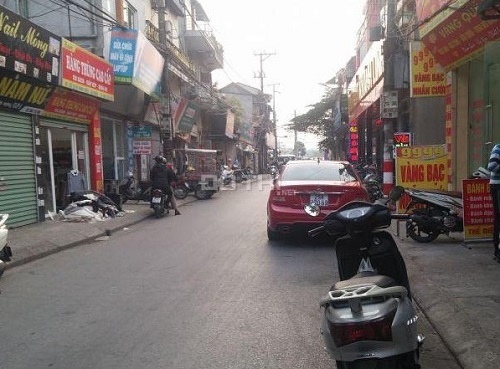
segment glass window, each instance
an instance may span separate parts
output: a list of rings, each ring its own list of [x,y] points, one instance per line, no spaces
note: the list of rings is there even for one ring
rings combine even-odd
[[[124,1],[124,21],[126,22],[126,26],[131,29],[137,29],[137,11],[128,1]]]
[[[325,181],[334,181],[351,182],[357,180],[356,176],[352,167],[340,163],[336,164],[328,163],[329,164],[321,163],[302,163],[298,164],[291,164],[285,165],[282,176],[282,180],[287,181],[303,180],[308,181],[312,180]]]

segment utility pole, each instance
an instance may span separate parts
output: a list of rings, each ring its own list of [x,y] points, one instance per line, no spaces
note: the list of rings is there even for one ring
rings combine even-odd
[[[264,90],[263,81],[265,77],[265,75],[263,71],[263,62],[273,55],[275,55],[275,53],[264,53],[260,52],[262,53],[256,53],[253,55],[259,56],[260,60],[260,68],[258,76],[254,77],[260,79],[260,90],[263,94]]]
[[[383,50],[384,58],[384,78],[383,93],[393,92],[395,88],[394,81],[394,73],[395,57],[397,49],[397,37],[395,20],[396,0],[387,0],[387,16],[386,20],[387,28],[386,38],[384,42]],[[386,195],[394,185],[394,166],[395,159],[393,153],[394,144],[393,139],[395,124],[398,118],[389,118],[385,117],[383,120],[384,142],[383,173],[383,190]]]
[[[273,127],[275,143],[275,159],[277,159],[279,153],[278,152],[278,144],[277,125],[276,109],[276,105],[275,103],[276,99],[275,97],[277,92],[280,93],[276,90],[276,86],[280,84],[279,83],[275,83],[270,85],[273,87]]]

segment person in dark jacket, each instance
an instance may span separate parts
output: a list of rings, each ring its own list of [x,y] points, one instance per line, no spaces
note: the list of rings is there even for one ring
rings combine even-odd
[[[177,180],[175,173],[171,168],[167,167],[167,162],[165,158],[161,156],[154,157],[156,163],[150,171],[151,189],[160,189],[167,195],[166,201],[167,207],[170,203],[175,211],[175,215],[179,215],[181,214],[177,208],[175,200],[173,202],[173,193],[171,183]]]
[[[160,189],[166,193],[168,193],[169,181],[169,173],[166,166],[166,160],[161,156],[156,156],[154,160],[156,162],[150,172],[150,176],[151,186],[152,189]]]

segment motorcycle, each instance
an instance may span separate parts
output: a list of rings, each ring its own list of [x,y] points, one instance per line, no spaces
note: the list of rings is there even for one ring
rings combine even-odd
[[[230,166],[224,165],[221,172],[221,180],[223,185],[226,186],[230,185],[233,180],[234,176],[234,174],[233,170],[228,167]]]
[[[404,212],[409,215],[406,224],[406,228],[407,236],[418,242],[425,243],[431,242],[442,234],[448,235],[452,232],[463,232],[464,228],[463,215],[463,202],[462,193],[457,191],[422,190],[414,189],[406,189],[405,191],[411,199]],[[490,177],[489,171],[483,167],[479,167],[477,171],[472,174],[471,178],[480,178],[485,179]]]
[[[167,207],[166,200],[166,194],[160,189],[153,189],[151,192],[151,208],[153,208],[156,219],[161,217],[169,212]]]
[[[249,180],[252,179],[253,175],[253,170],[252,172],[251,168],[237,169],[239,168],[233,168],[233,172],[235,180],[236,183],[240,183],[243,181]]]
[[[430,190],[405,189],[405,192],[410,196],[410,201],[405,210],[409,217],[406,222],[406,232],[409,237],[418,242],[425,243],[432,242],[441,234],[449,235],[450,232],[463,232],[463,202],[461,193],[457,192],[434,191]]]
[[[5,267],[5,263],[10,261],[12,256],[12,251],[10,247],[7,243],[8,229],[6,224],[9,214],[0,214],[0,277],[4,273]]]
[[[374,202],[379,199],[383,198],[384,195],[382,189],[382,179],[380,174],[375,164],[367,165],[360,164],[356,169],[362,179],[362,182],[368,193],[371,202]]]
[[[172,184],[173,192],[173,194],[175,198],[180,200],[185,199],[188,195],[190,193],[195,191],[195,189],[193,181],[189,181],[184,178],[185,177],[180,177],[176,182]]]
[[[413,305],[408,277],[404,261],[391,234],[383,229],[389,227],[392,219],[399,219],[400,214],[392,214],[388,204],[396,202],[405,191],[402,187],[397,186],[392,189],[388,197],[372,203],[361,201],[353,201],[327,215],[322,226],[308,232],[311,237],[324,232],[336,237],[335,248],[340,280],[333,285],[326,296],[321,300],[320,305],[324,310],[321,326],[321,334],[327,350],[339,369],[364,368],[419,368],[419,351],[425,337],[417,332],[417,315]],[[304,210],[313,217],[319,215],[320,209],[316,204],[306,204]]]
[[[142,183],[139,188],[135,187],[134,177],[132,172],[129,172],[126,178],[122,182],[119,186],[119,193],[122,199],[122,204],[129,200],[141,201],[150,202],[151,198],[151,185],[147,182]]]

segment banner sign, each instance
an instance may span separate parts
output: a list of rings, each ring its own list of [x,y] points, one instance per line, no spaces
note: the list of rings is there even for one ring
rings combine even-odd
[[[109,59],[113,66],[115,73],[115,81],[118,83],[130,83],[148,95],[160,96],[161,81],[165,60],[155,47],[140,31],[134,30],[125,30],[117,28],[112,30]]]
[[[198,111],[198,106],[192,102],[186,99],[182,98],[175,112],[174,119],[175,131],[179,132],[190,133],[194,124],[196,120],[196,115]]]
[[[61,88],[57,88],[49,98],[44,110],[41,115],[43,116],[57,118],[86,124],[90,124],[100,105],[99,101],[93,98]]]
[[[494,217],[492,200],[489,185],[489,179],[463,179],[462,184],[463,210],[464,210],[463,218],[464,226],[464,241],[470,240],[489,239],[493,239],[493,231]]]
[[[13,12],[1,6],[0,7],[0,67],[13,72],[53,85],[58,85],[59,67],[59,60],[61,45],[61,38],[55,35]]]
[[[444,96],[446,93],[446,81],[444,69],[441,67],[427,47],[422,42],[414,41],[410,45],[410,55],[411,59],[410,68],[410,97],[427,97]]]
[[[89,140],[90,162],[95,165],[91,165],[91,182],[93,190],[99,192],[104,192],[102,152],[101,122],[98,110],[94,115],[89,128]]]
[[[61,56],[62,56],[61,79],[61,86],[109,101],[114,101],[114,77],[112,65],[105,60],[66,39],[63,38]]]
[[[412,142],[411,133],[409,132],[396,132],[393,134],[394,144],[397,147],[405,147],[410,146]]]
[[[56,87],[46,83],[44,84],[36,80],[17,73],[6,70],[3,70],[0,79],[0,107],[11,109],[32,114],[37,114],[42,111],[46,103],[47,99]]]
[[[142,91],[149,95],[160,95],[161,79],[163,74],[164,60],[162,56],[155,47],[142,33],[138,32],[134,66],[132,84]]]
[[[114,77],[115,82],[120,83],[131,83],[133,75],[135,53],[136,49],[137,30],[124,30],[120,28],[113,28],[111,35],[110,49],[109,58],[109,62],[113,65]]]
[[[447,154],[445,145],[430,145],[426,146],[418,146],[396,147],[396,184],[406,188],[429,189],[433,189],[446,190],[448,185],[447,170]]]
[[[133,138],[151,138],[152,136],[152,128],[151,126],[143,125],[132,125],[131,128]]]
[[[151,139],[139,138],[134,138],[133,141],[133,154],[136,155],[151,155],[152,151],[152,141]]]
[[[358,158],[358,130],[357,121],[354,120],[349,123],[349,155],[350,161],[355,162],[357,162]]]
[[[476,11],[478,4],[483,0],[458,0],[453,3],[453,8],[449,7],[431,22],[427,22],[420,28],[421,32],[421,40],[426,44],[430,51],[445,70],[450,70],[464,63],[480,54],[487,43],[499,40],[500,36],[500,22],[483,20],[477,15]]]

